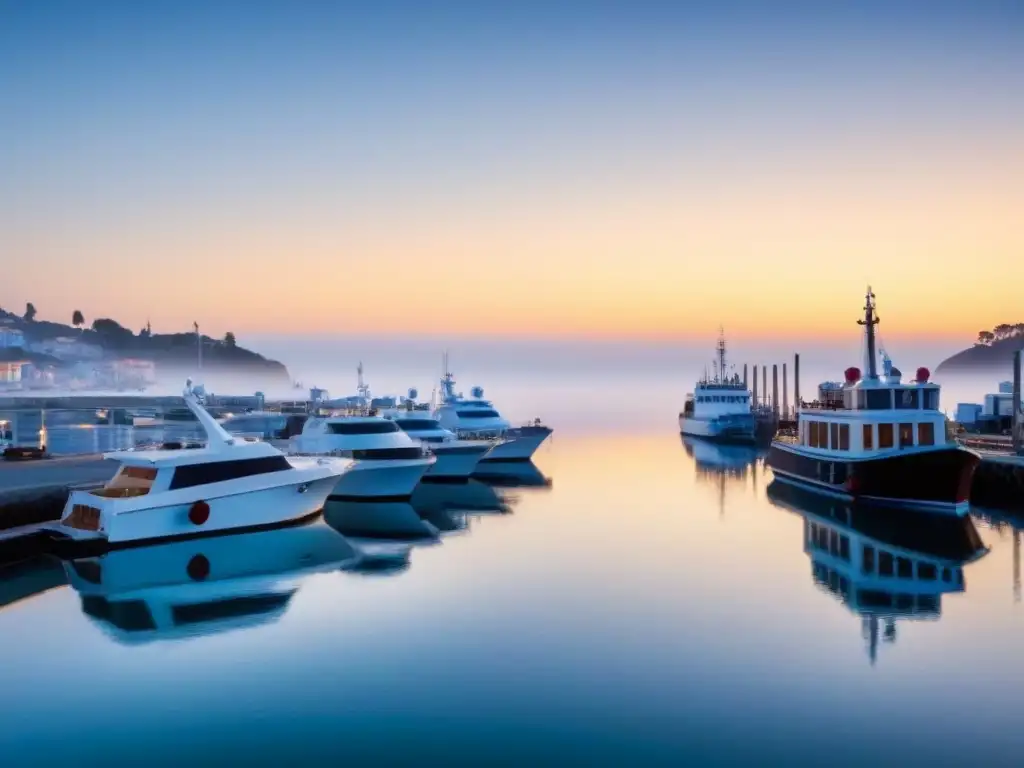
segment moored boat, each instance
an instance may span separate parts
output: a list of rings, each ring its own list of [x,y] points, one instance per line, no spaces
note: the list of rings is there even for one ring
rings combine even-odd
[[[773,440],[767,460],[776,477],[840,498],[929,509],[961,515],[968,510],[970,485],[980,457],[947,437],[945,416],[939,409],[940,386],[931,382],[928,368],[918,368],[915,380],[902,383],[900,372],[885,355],[883,371],[878,373],[875,328],[879,321],[875,311],[875,296],[868,288],[864,319],[857,322],[865,327],[865,372],[853,366],[847,370],[840,398],[833,388],[816,402],[799,404],[797,434]]]
[[[183,400],[207,434],[205,447],[107,453],[104,457],[120,464],[112,478],[101,489],[72,491],[59,521],[42,527],[54,538],[56,551],[75,544],[117,549],[161,540],[274,527],[301,521],[318,513],[338,480],[354,463],[344,458],[291,459],[266,442],[245,440],[228,434],[201,405],[202,389],[187,382]]]
[[[714,375],[705,375],[698,381],[694,392],[687,395],[683,411],[679,415],[679,428],[682,435],[718,442],[753,445],[756,441],[756,420],[752,409],[751,394],[746,385],[737,374],[729,375],[726,366],[726,343],[723,335],[718,341],[718,358]]]

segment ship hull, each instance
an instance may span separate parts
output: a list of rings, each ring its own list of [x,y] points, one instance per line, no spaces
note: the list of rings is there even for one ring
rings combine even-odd
[[[690,437],[699,438],[713,442],[733,444],[752,445],[756,443],[756,433],[754,421],[735,423],[720,423],[714,420],[688,418],[680,415],[679,422],[680,434]]]
[[[858,460],[842,460],[832,457],[811,455],[784,444],[772,443],[766,462],[778,479],[794,483],[837,498],[889,505],[896,505],[960,515],[966,514],[969,506],[969,495],[972,478],[980,459],[976,453],[954,446],[942,446],[926,451],[901,452]]]

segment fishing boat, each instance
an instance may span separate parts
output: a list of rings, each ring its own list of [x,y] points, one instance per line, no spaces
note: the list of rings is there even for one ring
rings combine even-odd
[[[705,374],[697,383],[694,392],[687,395],[683,412],[679,414],[679,427],[681,435],[719,442],[752,445],[756,442],[756,420],[752,408],[752,396],[746,385],[737,374],[728,375],[726,364],[726,342],[723,334],[718,341],[718,357],[713,374]]]

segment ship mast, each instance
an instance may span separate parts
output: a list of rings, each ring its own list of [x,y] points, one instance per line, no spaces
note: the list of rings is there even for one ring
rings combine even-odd
[[[724,329],[720,326],[720,334],[718,344],[718,378],[721,383],[724,383],[726,379],[726,344],[724,334]]]
[[[875,346],[875,331],[874,326],[879,323],[879,319],[875,313],[875,297],[869,285],[866,293],[865,316],[864,320],[857,320],[858,324],[865,326],[866,335],[865,366],[869,380],[878,380]]]

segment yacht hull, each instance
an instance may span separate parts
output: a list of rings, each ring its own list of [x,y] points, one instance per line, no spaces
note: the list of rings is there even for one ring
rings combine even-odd
[[[436,460],[425,473],[424,480],[468,480],[481,459],[490,450],[487,443],[478,442],[462,445],[428,444]]]
[[[328,501],[407,501],[433,462],[433,459],[410,459],[408,460],[395,460],[359,461],[340,478],[328,497]]]
[[[756,443],[756,426],[752,419],[749,423],[723,423],[715,420],[688,418],[680,415],[679,420],[680,433],[685,436],[723,443],[752,445]]]
[[[940,446],[930,450],[907,451],[857,460],[842,461],[832,457],[812,455],[776,441],[769,450],[767,463],[777,478],[839,498],[888,505],[895,505],[959,515],[966,514],[969,506],[969,494],[974,472],[981,459],[977,454],[956,446]]]
[[[509,430],[504,441],[497,443],[485,454],[479,463],[484,464],[497,462],[530,461],[537,450],[552,432],[551,428],[541,427],[531,427],[520,430]]]
[[[54,541],[53,551],[57,554],[74,552],[79,546],[101,550],[146,545],[161,541],[267,529],[299,523],[317,515],[337,482],[337,475],[256,490],[222,494],[199,488],[195,498],[184,502],[123,512],[117,512],[117,499],[102,499],[86,491],[73,491],[65,509],[70,511],[77,505],[101,509],[102,527],[97,531],[88,531],[65,524],[66,517],[43,527]],[[193,522],[189,513],[199,501],[208,505],[208,517],[201,522]]]

